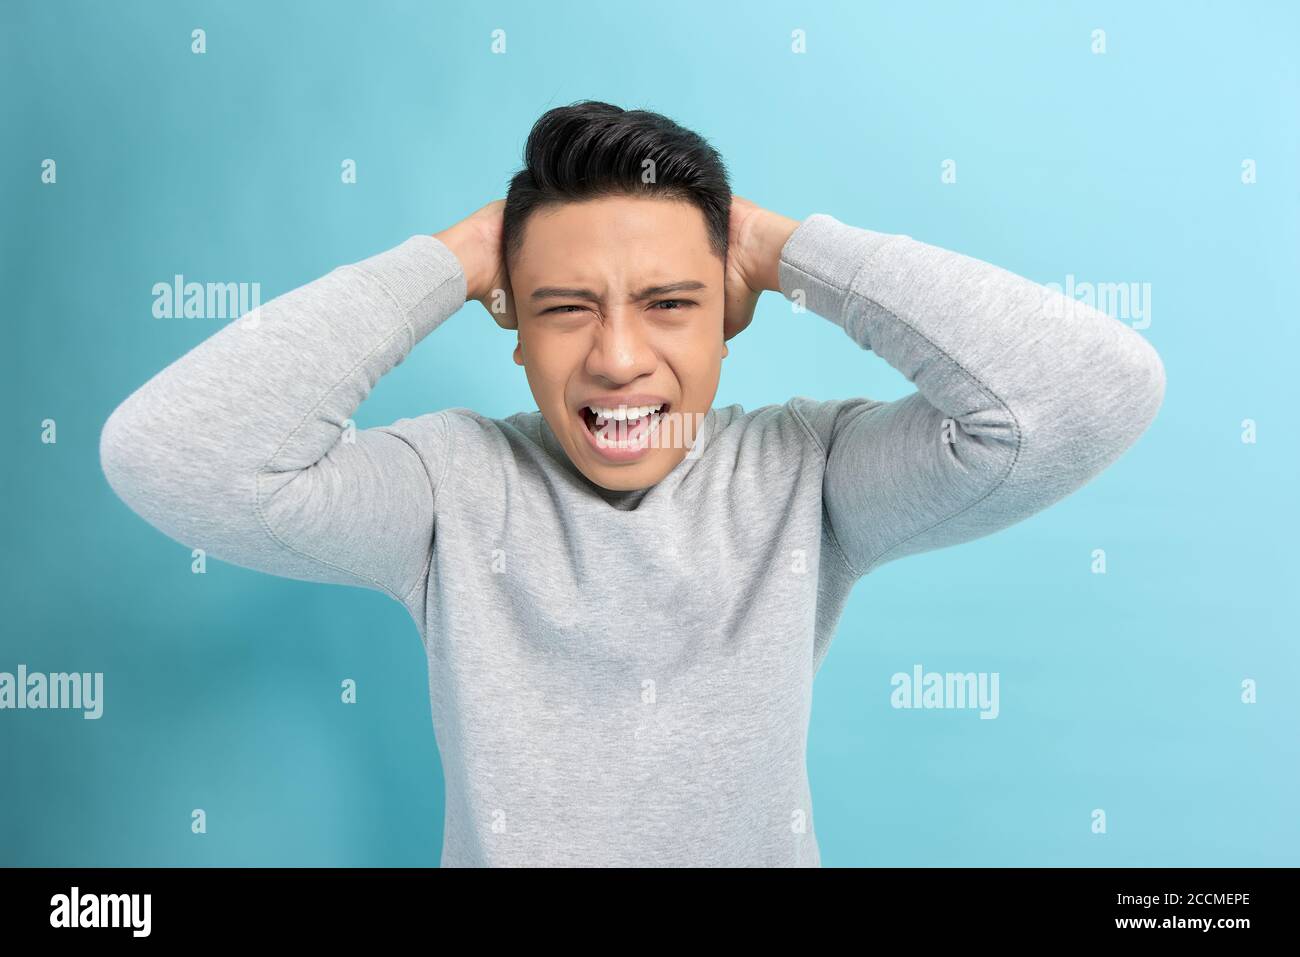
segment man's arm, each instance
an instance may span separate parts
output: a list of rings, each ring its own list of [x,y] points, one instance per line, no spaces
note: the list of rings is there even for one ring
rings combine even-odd
[[[1016,523],[1075,491],[1117,459],[1148,428],[1163,400],[1166,374],[1154,347],[1122,322],[999,267],[903,236],[858,229],[817,213],[786,235],[777,264],[779,292],[842,327],[857,344],[878,354],[917,386],[917,392],[896,401],[792,402],[825,446],[827,460],[823,493],[831,530],[852,572],[860,576],[893,559],[974,539]]]
[[[111,487],[131,508],[170,537],[232,563],[288,577],[371,587],[404,602],[426,575],[434,534],[434,498],[450,452],[446,415],[437,414],[365,430],[351,430],[347,422],[381,376],[398,364],[417,343],[463,305],[478,277],[468,280],[450,230],[438,236],[414,236],[391,250],[334,271],[275,299],[235,321],[162,370],[115,410],[101,432],[101,462]]]

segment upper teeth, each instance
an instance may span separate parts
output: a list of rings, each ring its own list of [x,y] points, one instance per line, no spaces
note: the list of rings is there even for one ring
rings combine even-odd
[[[588,406],[599,418],[607,420],[635,420],[658,411],[662,408],[662,403],[657,405],[637,406],[620,406],[616,408],[592,406]]]

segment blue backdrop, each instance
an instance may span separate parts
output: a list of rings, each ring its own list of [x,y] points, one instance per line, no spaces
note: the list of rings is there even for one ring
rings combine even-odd
[[[97,465],[98,432],[113,407],[160,368],[218,329],[222,320],[154,318],[152,285],[173,280],[259,282],[264,301],[333,269],[446,225],[503,193],[531,123],[547,108],[587,97],[661,111],[708,137],[727,159],[736,192],[797,219],[814,212],[961,251],[1046,283],[1133,283],[1132,321],[1158,347],[1168,374],[1167,402],[1152,429],[1104,475],[1051,510],[982,541],[889,564],[859,583],[818,679],[809,751],[816,828],[826,865],[1300,865],[1300,657],[1294,613],[1297,466],[1295,282],[1300,255],[1298,20],[1295,4],[758,3],[737,4],[23,2],[0,5],[4,304],[0,670],[103,672],[103,717],[53,710],[0,710],[0,864],[436,865],[442,837],[443,791],[419,637],[402,607],[377,593],[270,578],[213,560],[193,575],[189,550],[157,533],[112,496]],[[899,398],[913,386],[829,323],[765,295],[751,329],[732,341],[716,405],[780,403],[791,396]],[[379,385],[356,419],[362,427],[457,404],[497,417],[536,408],[506,334],[475,304],[453,318]],[[923,668],[1000,675],[1000,716],[891,708],[891,675]],[[356,679],[358,703],[340,703],[342,679]],[[192,809],[206,811],[207,833],[191,832]]]

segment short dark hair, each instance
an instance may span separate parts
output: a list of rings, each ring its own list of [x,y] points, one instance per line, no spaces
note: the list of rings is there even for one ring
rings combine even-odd
[[[535,123],[524,146],[524,167],[511,178],[503,212],[502,247],[507,264],[521,251],[527,217],[544,207],[614,195],[629,195],[682,200],[694,204],[704,216],[712,250],[725,261],[727,254],[731,197],[728,173],[719,153],[700,136],[660,114],[643,110],[626,110],[602,101],[587,100],[548,110]],[[653,181],[646,183],[646,168],[653,169]]]

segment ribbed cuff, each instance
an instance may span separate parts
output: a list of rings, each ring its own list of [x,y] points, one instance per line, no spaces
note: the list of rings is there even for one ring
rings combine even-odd
[[[429,332],[463,305],[467,295],[467,283],[460,261],[442,241],[431,235],[415,235],[397,246],[354,264],[384,286],[408,316],[417,340]]]
[[[783,248],[778,268],[778,278],[782,295],[792,302],[801,293],[804,307],[843,326],[848,295],[863,268],[878,249],[899,236],[847,225],[827,214],[816,213],[809,216],[795,229]]]

